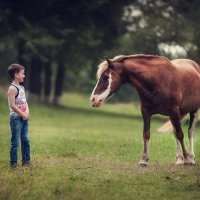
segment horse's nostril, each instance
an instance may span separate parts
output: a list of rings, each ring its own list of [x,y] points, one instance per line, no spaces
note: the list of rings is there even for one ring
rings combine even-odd
[[[94,100],[94,98],[90,98],[90,102],[93,102]]]
[[[99,102],[102,102],[104,100],[99,100]]]

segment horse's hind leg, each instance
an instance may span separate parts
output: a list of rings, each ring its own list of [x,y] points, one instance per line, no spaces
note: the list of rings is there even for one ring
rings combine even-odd
[[[184,164],[193,164],[189,162],[191,161],[190,160],[184,143],[184,136],[181,126],[181,118],[180,114],[179,109],[178,107],[174,107],[171,113],[170,118],[171,121],[175,129],[176,137],[179,141],[181,145],[184,158]]]
[[[175,137],[176,141],[176,146],[177,150],[176,157],[176,164],[179,165],[184,164],[184,163],[181,151],[181,146],[179,141],[177,137],[176,136],[176,131],[174,127],[173,129],[173,133]],[[184,115],[182,116],[181,117],[181,123],[183,123],[183,119],[185,122],[185,115]]]
[[[182,156],[180,143],[176,136],[175,130],[174,128],[173,133],[174,134],[176,141],[177,152],[176,155],[176,164],[179,165],[184,164],[183,157]]]
[[[199,110],[194,110],[196,111],[190,112],[190,124],[188,130],[188,135],[190,147],[189,156],[189,158],[191,162],[191,164],[195,164],[195,156],[194,152],[193,141],[195,134],[195,127],[198,120],[198,113],[197,111]]]

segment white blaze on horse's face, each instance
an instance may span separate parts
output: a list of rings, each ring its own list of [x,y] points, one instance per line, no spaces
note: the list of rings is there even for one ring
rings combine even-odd
[[[108,98],[111,93],[112,77],[111,72],[107,75],[104,73],[102,74],[97,83],[91,95],[91,96],[90,100],[93,107],[98,107]]]

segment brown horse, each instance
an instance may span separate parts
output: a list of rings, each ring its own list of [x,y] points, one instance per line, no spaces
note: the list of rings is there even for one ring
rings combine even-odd
[[[99,107],[107,98],[118,90],[122,84],[127,83],[136,88],[141,102],[141,109],[144,125],[143,131],[144,147],[143,156],[139,163],[141,165],[147,165],[147,161],[149,160],[148,151],[150,136],[150,122],[152,114],[160,114],[169,116],[174,128],[174,132],[177,143],[177,159],[176,164],[195,164],[195,158],[193,146],[193,140],[195,133],[195,126],[198,118],[197,111],[200,106],[200,66],[195,62],[188,59],[177,59],[171,61],[165,57],[161,56],[145,55],[131,55],[129,56],[117,56],[110,60],[106,58],[99,66],[97,73],[98,81],[91,95],[90,101],[93,107]],[[187,113],[190,113],[190,123],[188,131],[189,142],[190,144],[190,150],[188,154],[184,142],[184,136],[181,125],[181,121]],[[180,146],[182,148],[183,158],[182,156]]]

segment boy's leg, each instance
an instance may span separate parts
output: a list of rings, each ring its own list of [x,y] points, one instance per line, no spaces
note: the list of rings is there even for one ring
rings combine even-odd
[[[11,116],[10,119],[11,136],[11,140],[10,155],[10,164],[14,166],[15,165],[17,164],[18,154],[17,150],[18,150],[19,141],[21,129],[22,127],[21,119],[22,118],[18,117]]]
[[[28,132],[28,120],[24,120],[26,121],[23,121],[23,127],[21,133],[21,143],[22,159],[22,165],[27,164],[30,162],[30,146]]]

